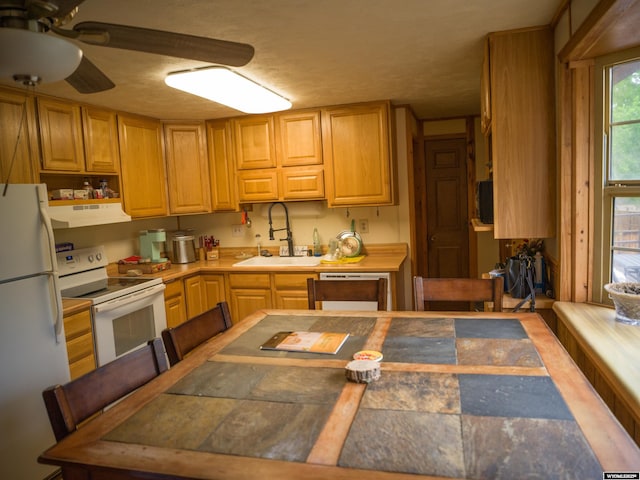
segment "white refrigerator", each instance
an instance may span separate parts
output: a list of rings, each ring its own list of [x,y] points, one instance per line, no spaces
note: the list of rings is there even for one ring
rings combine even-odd
[[[38,455],[55,443],[41,392],[48,386],[69,381],[68,361],[62,321],[62,305],[57,279],[54,237],[47,211],[48,203],[46,184],[0,184],[0,478],[16,480],[39,480],[47,477],[56,469],[37,463]]]

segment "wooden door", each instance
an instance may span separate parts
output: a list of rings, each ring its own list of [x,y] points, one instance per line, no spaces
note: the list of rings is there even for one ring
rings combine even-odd
[[[206,122],[207,132],[208,154],[209,165],[211,205],[213,211],[235,211],[239,210],[235,172],[234,153],[232,140],[231,125],[228,120],[219,120]]]
[[[463,137],[454,139],[432,140],[425,140],[425,162],[427,209],[428,277],[444,277],[463,278],[469,276],[469,254],[467,192],[466,141]]]

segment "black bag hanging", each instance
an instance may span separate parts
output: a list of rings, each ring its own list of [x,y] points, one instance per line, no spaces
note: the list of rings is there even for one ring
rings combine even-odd
[[[521,254],[507,259],[505,278],[508,292],[514,298],[519,298],[523,299],[514,309],[515,313],[528,301],[530,301],[530,311],[535,311],[535,291],[534,287],[535,269],[535,263],[533,257]]]

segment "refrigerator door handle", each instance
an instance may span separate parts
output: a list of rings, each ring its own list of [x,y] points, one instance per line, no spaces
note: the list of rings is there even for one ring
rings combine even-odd
[[[46,231],[48,243],[48,249],[51,266],[51,270],[48,275],[53,284],[52,301],[52,306],[55,312],[54,333],[55,331],[56,342],[59,342],[59,337],[62,332],[63,320],[63,309],[58,278],[56,254],[55,253],[55,242],[51,220],[47,211],[48,201],[46,190],[43,186],[42,188],[37,188],[37,192],[41,219]]]

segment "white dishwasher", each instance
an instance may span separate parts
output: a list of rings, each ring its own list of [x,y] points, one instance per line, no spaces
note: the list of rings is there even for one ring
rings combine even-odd
[[[387,278],[387,310],[392,310],[392,300],[391,289],[390,272],[385,272],[381,273],[369,272],[334,273],[320,272],[320,280],[376,280],[380,278]],[[322,310],[364,310],[377,311],[377,302],[357,301],[322,301]]]

